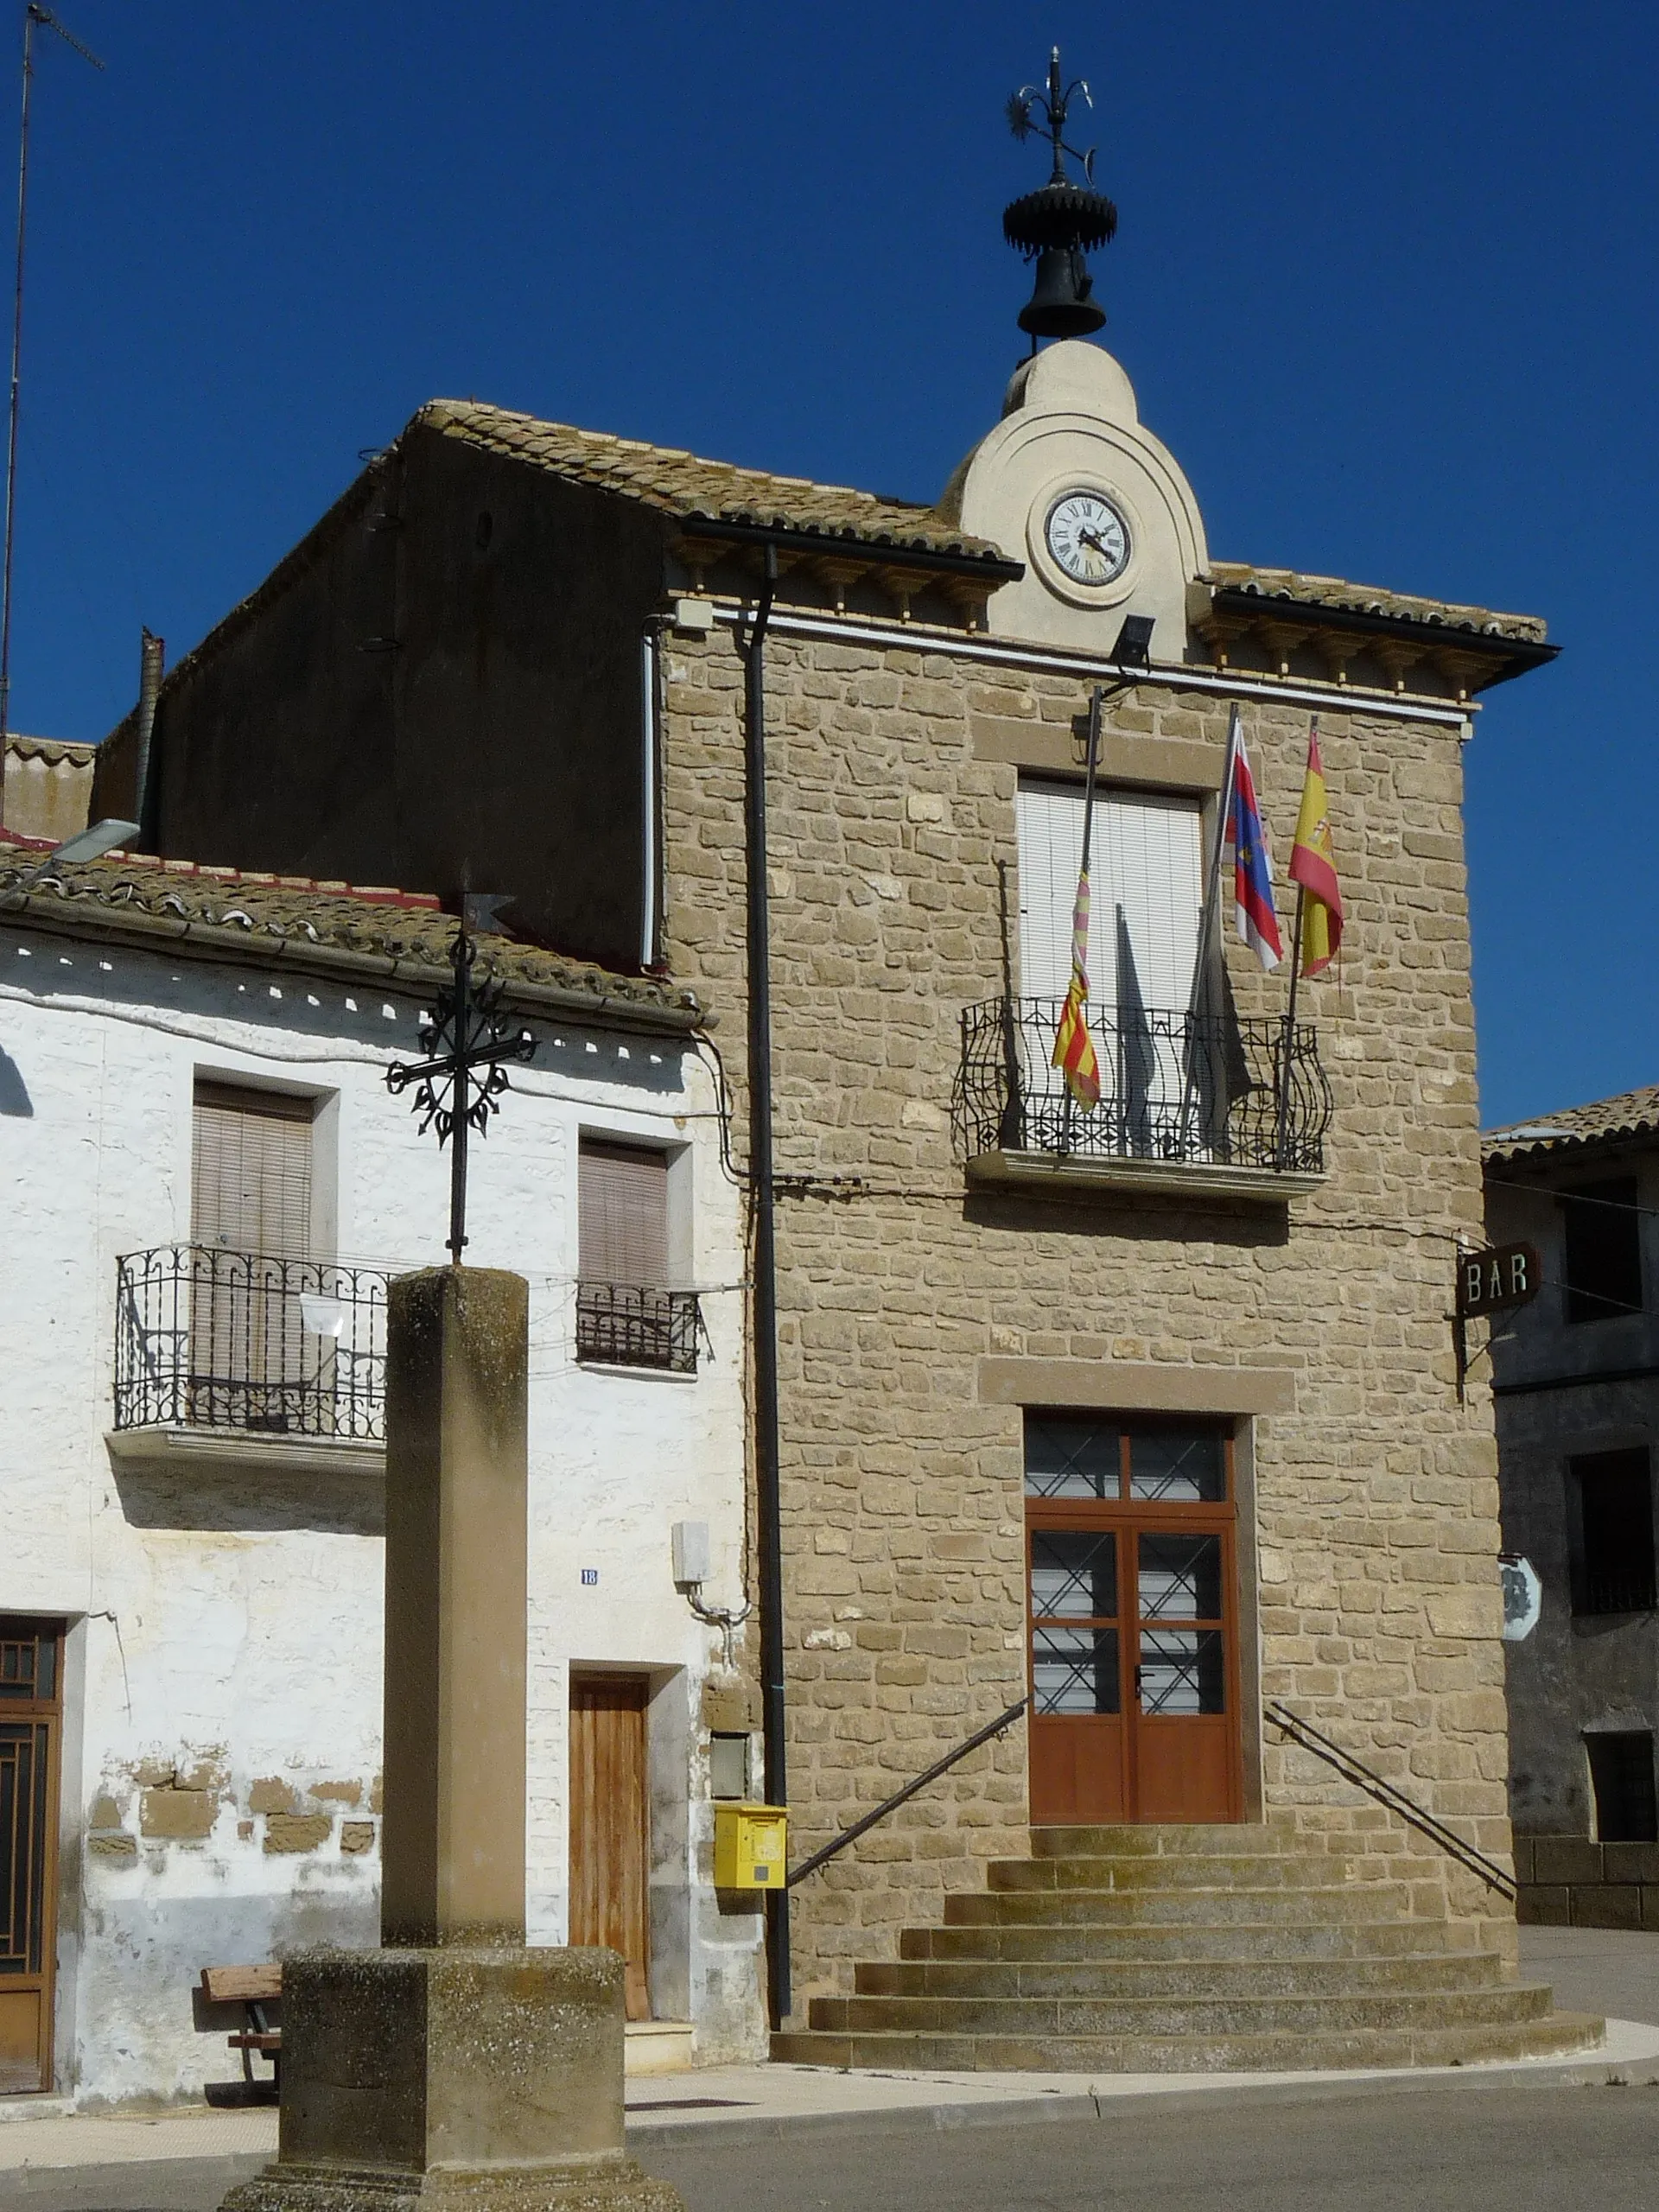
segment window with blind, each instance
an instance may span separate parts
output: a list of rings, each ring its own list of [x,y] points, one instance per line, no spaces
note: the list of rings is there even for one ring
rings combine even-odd
[[[199,1080],[194,1091],[191,1240],[195,1245],[288,1258],[306,1258],[311,1248],[314,1101]]]
[[[645,1147],[583,1139],[579,1155],[579,1273],[583,1281],[653,1288],[664,1287],[668,1274],[668,1157],[664,1153]]]
[[[1198,800],[1105,787],[1096,789],[1091,847],[1090,997],[1094,1004],[1181,1011],[1192,989],[1202,894],[1202,814]],[[1021,779],[1018,793],[1021,993],[1027,998],[1062,998],[1070,984],[1072,915],[1083,852],[1084,786]]]
[[[599,1139],[582,1139],[579,1154],[579,1278],[576,1302],[576,1351],[579,1361],[616,1367],[652,1369],[687,1375],[696,1372],[699,1315],[696,1292],[665,1287],[670,1271],[669,1154],[662,1151]]]
[[[188,1419],[283,1432],[302,1425],[313,1363],[308,1357],[301,1293],[311,1281],[302,1267],[312,1249],[314,1100],[198,1078],[194,1100],[191,1249],[188,1255],[188,1336],[186,1401]]]

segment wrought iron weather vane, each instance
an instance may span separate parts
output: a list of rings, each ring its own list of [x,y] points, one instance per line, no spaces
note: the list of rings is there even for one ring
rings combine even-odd
[[[476,948],[462,922],[451,950],[452,987],[438,993],[434,1011],[423,1020],[418,1040],[427,1058],[415,1064],[395,1063],[386,1071],[386,1087],[395,1096],[416,1084],[411,1109],[421,1116],[421,1133],[435,1127],[440,1147],[452,1141],[449,1251],[453,1263],[460,1266],[465,1244],[468,1131],[485,1135],[500,1095],[510,1088],[507,1064],[531,1060],[537,1044],[529,1030],[512,1031],[499,1018],[503,990],[499,982],[474,980]]]
[[[1111,201],[1094,188],[1094,150],[1074,148],[1065,139],[1068,114],[1076,98],[1093,108],[1088,84],[1080,79],[1065,84],[1058,47],[1052,53],[1046,88],[1027,85],[1010,98],[1007,111],[1011,130],[1022,142],[1035,131],[1045,130],[1052,143],[1052,171],[1047,184],[1013,202],[1003,213],[1005,239],[1037,265],[1033,297],[1017,320],[1033,340],[1085,337],[1104,326],[1106,313],[1094,296],[1085,253],[1110,241],[1117,227],[1116,210]],[[1081,186],[1069,180],[1065,165],[1068,156],[1081,166],[1085,181]]]

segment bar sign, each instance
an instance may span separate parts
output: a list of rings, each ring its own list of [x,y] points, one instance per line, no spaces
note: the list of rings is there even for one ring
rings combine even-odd
[[[1525,1243],[1459,1255],[1456,1308],[1459,1318],[1467,1319],[1523,1305],[1534,1300],[1541,1286],[1541,1272],[1536,1249]]]

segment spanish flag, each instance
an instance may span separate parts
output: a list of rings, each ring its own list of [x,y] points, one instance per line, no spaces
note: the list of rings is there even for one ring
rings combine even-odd
[[[1329,825],[1327,794],[1316,727],[1311,729],[1306,771],[1288,874],[1304,893],[1298,956],[1303,977],[1316,976],[1326,968],[1340,946],[1343,927],[1343,908]]]
[[[1089,988],[1088,962],[1090,896],[1087,868],[1080,873],[1074,912],[1071,980],[1058,1028],[1051,1064],[1062,1072],[1073,1098],[1087,1111],[1098,1104],[1101,1086],[1098,1062],[1086,1022],[1085,1008]]]

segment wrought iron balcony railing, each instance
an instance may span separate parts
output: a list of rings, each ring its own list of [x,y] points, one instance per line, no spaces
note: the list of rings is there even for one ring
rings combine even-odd
[[[380,1271],[197,1245],[176,1245],[123,1257],[118,1262],[115,1386],[115,1428],[170,1426],[384,1442],[386,1275]]]
[[[1127,1159],[1309,1174],[1323,1171],[1323,1141],[1334,1107],[1311,1024],[1153,1009],[1089,1006],[1090,1027],[1100,1064],[1102,1096],[1086,1111],[1073,1101],[1052,1059],[1063,1000],[996,1000],[967,1007],[963,1015],[963,1058],[953,1107],[957,1141],[965,1160],[995,1152],[1036,1152],[1088,1160]]]
[[[576,1357],[581,1361],[689,1374],[696,1372],[700,1316],[696,1293],[583,1281],[578,1283],[576,1302]]]

